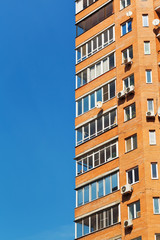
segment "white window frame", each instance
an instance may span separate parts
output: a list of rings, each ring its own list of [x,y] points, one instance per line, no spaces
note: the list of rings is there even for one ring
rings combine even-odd
[[[160,237],[160,233],[156,233],[155,236],[155,240],[157,240],[157,236]]]
[[[100,88],[97,89],[89,94],[85,95],[81,98],[79,98],[76,102],[76,117],[80,116],[85,113],[86,113],[91,110],[95,108],[96,108],[97,98],[97,91],[101,90],[102,98],[102,103],[108,102],[109,101],[116,96],[116,82],[114,79],[113,81],[109,81],[108,83],[104,85]],[[115,87],[115,93],[114,97],[111,98],[110,95],[110,83],[111,85],[114,81]],[[88,111],[84,112],[84,98],[87,97],[88,95]],[[105,100],[104,102],[104,87],[107,86],[108,88],[108,100]],[[78,103],[81,99],[82,101],[82,113],[80,114],[78,114]],[[95,101],[95,105],[92,109],[91,106],[91,95],[94,94]]]
[[[154,130],[149,130],[149,144],[152,145],[156,145],[156,131]],[[152,138],[153,136],[153,140]],[[154,133],[154,134],[153,135],[153,133]]]
[[[135,134],[129,137],[125,138],[125,153],[128,153],[129,152],[136,149],[137,148],[134,149],[133,146],[133,137],[136,136],[137,138],[137,134]],[[127,141],[130,137],[131,139],[131,150],[128,150],[127,152]]]
[[[76,3],[76,7],[75,8],[76,14],[83,10],[83,0],[77,0]]]
[[[146,80],[147,85],[148,84],[152,84],[152,70],[148,69],[145,70]],[[151,80],[151,82],[148,82],[147,79],[147,72],[150,72]]]
[[[128,27],[128,22],[131,22],[131,28],[132,28],[132,20],[129,20],[125,22],[126,23],[121,24],[121,36],[123,36],[127,34],[128,32],[129,34]],[[126,25],[126,32],[127,33],[123,34],[123,26]],[[130,33],[132,30],[133,29],[131,29]]]
[[[160,213],[160,198],[158,197],[153,197],[153,212],[155,215],[159,215]],[[155,213],[154,209],[155,211],[154,204],[154,199],[158,199],[159,208],[159,212],[157,213]]]
[[[133,205],[134,207],[134,216],[132,220],[139,218],[140,217],[136,217],[137,212],[136,209],[136,204],[138,201],[140,205],[140,200],[137,201],[132,203],[128,205],[128,219],[130,219],[129,216],[129,206]],[[141,205],[140,207],[140,214],[141,212]]]
[[[149,19],[148,14],[142,14],[142,26],[145,27],[149,27]],[[147,17],[147,25],[145,25],[145,17]]]
[[[154,100],[152,99],[147,99],[147,110],[152,112],[154,115]],[[152,101],[152,110],[149,110],[149,101]]]
[[[150,55],[151,53],[150,45],[150,41],[144,41],[144,55]],[[146,51],[146,47],[147,45],[145,44],[148,44],[149,48],[149,52]]]
[[[106,207],[105,209],[98,211],[95,212],[96,218],[96,230],[91,232],[91,218],[92,214],[90,215],[85,216],[87,217],[83,217],[80,219],[76,221],[82,221],[82,236],[79,237],[83,237],[89,235],[87,234],[94,233],[96,231],[98,231],[102,229],[114,226],[114,225],[119,223],[121,221],[120,214],[120,204],[116,204],[110,207]],[[106,225],[106,217],[105,219],[106,211],[107,209],[111,209],[111,216],[110,221],[111,219],[111,225],[107,226]],[[115,223],[113,223],[113,209],[116,205],[118,208],[118,221]],[[89,220],[89,233],[85,234],[84,233],[84,218],[88,218]],[[103,217],[103,228],[98,228],[98,214],[101,213],[102,211]],[[77,235],[77,222],[75,222],[75,236],[76,240],[78,238]]]
[[[122,2],[122,0],[120,0],[120,10],[124,9],[125,8],[131,4],[127,5],[127,0],[123,0],[125,1],[125,7],[123,7]]]
[[[95,2],[98,0],[93,0],[93,3],[89,4],[89,0],[87,0],[87,4],[86,8],[83,7],[83,0],[81,0],[81,7],[78,8],[78,4],[77,3],[79,1],[76,1],[76,9],[75,7],[76,13],[77,15],[78,13],[87,8]]]
[[[95,132],[94,137],[96,137],[102,133],[111,129],[113,128],[111,127],[117,126],[117,108],[115,108],[105,113],[99,118],[93,119],[95,120],[90,121],[87,123],[76,129],[76,146],[77,146],[89,140],[93,139],[92,135],[90,135],[90,123],[93,121],[95,121]],[[79,129],[82,128],[82,140],[79,142],[82,142],[78,144],[77,139],[77,135],[78,129]],[[104,127],[104,118],[106,114],[109,114],[109,125],[108,127]],[[101,119],[102,117],[102,128],[99,132],[97,129],[97,123],[99,119]],[[116,114],[115,121],[112,125],[111,122],[111,114],[114,110]],[[85,138],[84,131],[84,129],[87,125],[88,127],[88,137]]]
[[[138,176],[139,174],[139,167],[137,166],[131,169],[126,171],[126,174],[127,184],[129,184],[128,177],[128,172],[132,171],[133,180],[133,184],[132,182],[131,185],[135,184],[139,182],[139,180],[137,181],[135,181],[135,177],[134,170],[138,168]]]
[[[129,81],[128,82],[128,87],[132,86],[131,83],[131,77],[132,75],[134,79],[134,74],[132,74],[127,77],[123,79],[123,90],[127,90],[125,88],[125,80]],[[134,86],[134,85],[133,84],[133,86]]]
[[[115,25],[113,25],[108,27],[101,33],[100,33],[92,38],[84,44],[79,46],[79,47],[76,48],[76,64],[80,63],[81,62],[92,55],[109,45],[115,41]],[[82,49],[85,44],[86,48],[86,56],[84,57],[82,57]],[[102,40],[102,44],[99,48],[98,45],[98,39],[101,35]],[[104,35],[106,32],[107,30],[108,42],[104,42]],[[111,27],[113,30],[113,37],[114,38],[110,39],[110,35],[109,34]],[[97,48],[95,49],[93,49],[93,42],[96,38],[97,46]],[[81,54],[81,58],[79,60],[78,57],[78,49],[80,49]],[[88,52],[88,46],[89,42],[91,45],[91,52]]]
[[[124,60],[130,58],[129,53],[129,49],[132,48],[132,56],[133,54],[133,46],[132,45],[122,51],[122,64],[124,64]],[[124,58],[124,54],[125,50],[127,52],[127,56],[128,57]],[[131,59],[132,59],[132,58],[131,57]]]
[[[97,181],[90,182],[90,183],[83,186],[76,190],[76,207],[79,207],[96,200],[108,195],[116,192],[119,191],[119,170],[118,172],[117,170],[109,174],[104,177],[102,177],[96,180]],[[117,174],[117,189],[118,190],[112,191],[112,175],[115,175],[113,174]],[[108,194],[107,195],[105,191],[106,187],[105,182],[105,178],[109,176],[110,178],[110,188],[111,192]],[[89,201],[90,202],[84,203],[84,191],[85,193],[84,189],[87,185],[89,188]],[[91,185],[94,183],[96,183],[96,199],[92,200],[91,189]],[[98,182],[102,180],[103,182],[103,196],[98,197],[99,190],[99,186]],[[78,205],[78,191],[81,190],[82,190],[82,195],[83,203],[80,205]]]
[[[158,177],[158,163],[156,162],[152,162],[151,165],[151,179],[154,179],[152,180],[156,179],[157,181]],[[156,166],[156,171],[157,177],[153,177],[153,174],[152,167],[154,163]]]
[[[80,72],[77,74],[76,75],[76,89],[79,88],[82,86],[84,86],[85,84],[83,84],[79,87],[78,86],[78,76],[80,73],[81,77],[81,80],[82,82],[84,71],[87,69],[83,69],[85,70]],[[87,73],[87,80],[86,84],[89,82],[88,81],[88,71]]]
[[[93,150],[92,153],[86,154],[88,155],[83,155],[81,158],[76,161],[76,176],[78,176],[95,168],[106,163],[107,162],[111,161],[117,158],[118,156],[118,141],[117,139],[112,141],[111,141],[108,143],[103,146],[105,147],[100,148],[97,152],[97,149]],[[94,160],[95,154],[99,152],[100,155],[100,151],[104,150],[104,163],[100,163],[99,161],[99,165],[95,166],[94,164],[95,158]],[[106,157],[106,149],[109,148],[110,148],[110,152],[112,157],[112,148],[114,145],[116,149],[116,156],[112,158],[108,159]],[[83,160],[86,159],[87,157],[87,169],[88,170],[84,171],[83,164]],[[82,166],[82,171],[79,175],[78,170],[78,163],[81,162]],[[94,167],[90,168],[89,167],[89,158],[92,157],[92,166]]]
[[[135,101],[134,103],[124,108],[124,122],[126,122],[136,117],[137,116],[133,117],[132,116],[133,113],[132,112],[132,106],[135,105],[135,114],[136,112],[136,108]],[[126,110],[129,109],[129,113],[130,117],[127,121],[126,116]]]
[[[76,74],[76,88],[78,88],[78,75],[81,74],[81,77],[83,73],[86,69],[87,71],[87,83],[94,80],[95,79],[105,73],[116,67],[116,58],[115,51],[112,52],[105,56],[102,60],[98,61],[92,65],[77,73]],[[109,57],[113,54],[114,56],[114,67],[110,69],[109,66]],[[96,76],[96,65],[100,63],[101,65],[101,72],[99,76]],[[106,59],[108,62],[107,70],[105,72],[103,68],[104,66],[103,62],[105,61]],[[90,76],[91,70],[91,68],[94,68],[94,76],[92,80]],[[80,87],[84,85],[84,84],[80,86]]]

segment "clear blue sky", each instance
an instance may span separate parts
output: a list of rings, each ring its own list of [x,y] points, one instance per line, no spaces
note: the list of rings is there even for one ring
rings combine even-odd
[[[75,172],[74,157],[74,71],[74,38],[75,34],[74,21],[74,1],[36,0],[1,0],[0,3],[0,240],[72,240],[74,237],[74,208],[75,204],[74,181]]]

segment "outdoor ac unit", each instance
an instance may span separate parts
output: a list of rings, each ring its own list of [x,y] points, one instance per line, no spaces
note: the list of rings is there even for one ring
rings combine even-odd
[[[130,93],[134,92],[134,86],[132,85],[129,87],[127,87],[126,92],[127,94]]]
[[[118,99],[124,97],[125,95],[125,93],[123,89],[122,91],[118,92],[117,97]]]
[[[133,189],[132,188],[131,184],[128,184],[121,187],[121,194],[124,195],[132,192]]]
[[[129,56],[129,58],[126,58],[124,61],[124,63],[125,65],[132,64],[132,60]]]
[[[129,228],[133,226],[133,223],[131,219],[127,219],[129,220],[125,220],[124,223],[124,228]]]
[[[155,117],[154,113],[150,111],[146,112],[146,117]]]

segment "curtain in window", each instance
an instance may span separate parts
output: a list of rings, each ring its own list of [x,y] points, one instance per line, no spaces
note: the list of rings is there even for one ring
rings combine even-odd
[[[94,66],[90,68],[90,80],[93,80],[95,77],[95,66]]]

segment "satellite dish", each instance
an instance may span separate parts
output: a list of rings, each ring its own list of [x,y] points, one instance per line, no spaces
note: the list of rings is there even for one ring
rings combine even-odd
[[[101,108],[102,106],[102,102],[100,101],[99,100],[96,104],[97,109],[98,108]]]
[[[126,16],[130,17],[132,15],[132,11],[128,11],[126,14]]]
[[[154,19],[152,23],[154,26],[158,26],[160,22],[160,20],[158,19]]]

